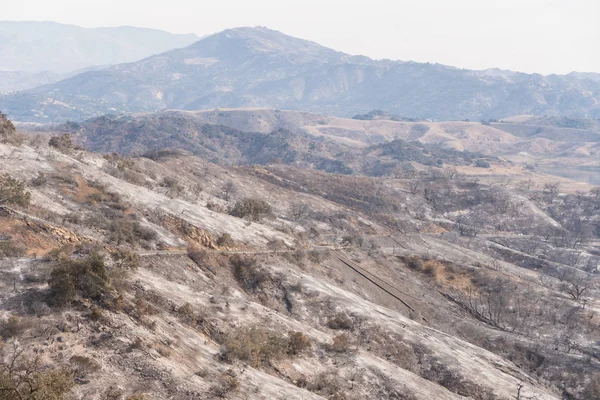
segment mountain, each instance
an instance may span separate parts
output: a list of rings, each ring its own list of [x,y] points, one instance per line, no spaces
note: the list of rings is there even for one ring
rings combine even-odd
[[[188,46],[199,39],[194,34],[182,35],[173,34],[160,30],[130,27],[102,28],[86,28],[49,22],[26,22],[0,21],[0,70],[15,71],[51,71],[57,73],[66,73],[97,65],[105,65],[136,61],[146,57],[176,48]]]
[[[425,64],[384,60],[377,61],[361,56],[352,56],[323,47],[315,43],[290,37],[279,32],[260,27],[231,29],[205,38],[183,49],[176,49],[135,62],[84,73],[51,85],[0,97],[0,108],[19,121],[51,121],[80,120],[108,113],[123,113],[137,111],[154,111],[167,108],[193,110],[220,107],[261,107],[315,111],[340,116],[351,116],[375,109],[381,109],[401,117],[419,117],[439,120],[497,118],[525,114],[600,117],[600,82],[585,75],[546,76],[494,70],[482,71],[463,70],[436,64]]]

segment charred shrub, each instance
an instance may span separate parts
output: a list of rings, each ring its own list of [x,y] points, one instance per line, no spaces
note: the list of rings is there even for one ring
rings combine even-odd
[[[23,257],[26,253],[26,249],[24,246],[16,244],[9,240],[10,241],[0,241],[0,258],[7,257]]]
[[[310,338],[306,335],[301,332],[291,331],[288,334],[288,345],[287,354],[294,356],[298,355],[311,348],[312,344]]]
[[[422,260],[418,258],[415,256],[409,256],[404,260],[407,266],[412,269],[416,271],[420,271],[422,270],[424,265]]]
[[[326,346],[329,351],[337,353],[346,353],[350,351],[351,341],[350,337],[347,333],[343,333],[333,337],[332,343]]]
[[[84,356],[79,355],[75,355],[70,358],[70,362],[73,367],[73,372],[75,377],[79,379],[85,379],[89,375],[100,370],[100,365],[96,361],[91,358]]]
[[[233,247],[235,243],[232,237],[229,233],[224,233],[218,237],[216,241],[216,244],[220,247]]]
[[[343,312],[339,312],[329,317],[326,324],[330,329],[339,330],[346,330],[351,331],[355,329],[356,322],[354,318]]]
[[[224,398],[230,393],[238,390],[240,386],[240,382],[239,381],[232,370],[228,370],[220,375],[218,382],[210,387],[209,391],[212,395],[217,397]]]
[[[24,333],[28,329],[32,326],[30,321],[13,314],[6,319],[0,323],[0,336],[5,340],[13,337],[17,337]]]
[[[256,259],[250,257],[238,255],[235,255],[230,258],[230,262],[232,266],[233,275],[240,285],[243,288],[249,291],[256,291],[262,288],[262,287],[273,279],[270,273],[259,265]]]

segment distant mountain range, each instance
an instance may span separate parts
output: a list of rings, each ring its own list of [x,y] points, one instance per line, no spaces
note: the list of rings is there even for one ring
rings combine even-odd
[[[67,77],[62,74],[48,71],[37,72],[27,71],[4,71],[0,70],[0,93],[5,93],[28,89],[56,82]]]
[[[493,119],[525,114],[600,118],[600,74],[539,75],[496,70],[479,71],[463,70],[441,65],[383,60],[377,61],[361,56],[352,56],[326,48],[315,43],[295,38],[264,28],[236,28],[207,37],[185,48],[172,50],[139,61],[86,72],[52,84],[0,97],[0,108],[16,120],[39,122],[79,121],[99,115],[168,109],[194,110],[221,107],[262,107],[314,111],[340,116],[351,116],[378,108],[402,117],[418,117],[438,120]]]
[[[140,60],[146,57],[173,49],[187,46],[197,41],[199,37],[195,35],[178,35],[159,30],[130,27],[104,28],[87,28],[50,22],[24,22],[0,21],[0,93],[22,90],[55,82],[81,72],[90,67],[104,66]]]
[[[188,46],[199,39],[195,34],[179,35],[159,30],[131,27],[101,28],[87,28],[50,22],[22,22],[0,21],[0,70],[21,71],[50,71],[58,73],[67,73],[93,66],[115,64],[136,61],[146,57],[176,48]]]

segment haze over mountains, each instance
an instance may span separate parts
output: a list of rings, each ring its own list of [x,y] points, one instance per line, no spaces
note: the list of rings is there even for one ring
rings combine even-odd
[[[251,106],[324,112],[331,115],[348,116],[378,108],[403,116],[428,118],[437,120],[499,118],[522,114],[600,117],[600,82],[595,74],[577,74],[544,76],[495,70],[481,71],[462,70],[441,65],[383,60],[377,61],[361,56],[351,56],[265,28],[236,28],[207,37],[183,49],[176,49],[135,62],[83,73],[53,84],[1,97],[0,105],[14,120],[42,122],[80,120],[108,113],[161,110],[167,108],[190,110],[220,107],[240,107]]]
[[[146,57],[173,49],[186,46],[198,40],[197,36],[192,34],[184,35],[173,34],[161,30],[131,27],[103,28],[87,28],[50,22],[24,22],[0,21],[0,92],[15,91],[57,81],[85,68],[136,61]]]
[[[56,72],[46,71],[37,72],[25,71],[4,71],[0,70],[0,93],[7,93],[22,90],[56,82],[64,78],[65,76]]]

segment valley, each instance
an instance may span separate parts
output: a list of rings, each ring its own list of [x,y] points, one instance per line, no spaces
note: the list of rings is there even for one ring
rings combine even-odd
[[[489,169],[471,166],[478,158],[458,150],[433,147],[428,138],[453,128],[457,143],[474,135],[474,124],[433,123],[419,142],[396,142],[411,155],[388,174],[337,173],[306,164],[265,161],[261,165],[234,158],[243,143],[260,137],[232,128],[204,131],[203,138],[235,137],[235,141],[213,142],[216,164],[182,149],[145,148],[146,155],[125,156],[113,152],[127,147],[104,148],[97,154],[78,146],[104,132],[103,144],[125,146],[129,132],[138,131],[137,146],[162,132],[177,132],[175,137],[194,137],[189,120],[183,129],[166,128],[167,115],[134,117],[122,128],[118,120],[83,123],[70,136],[43,131],[27,132],[18,146],[14,130],[0,147],[1,171],[26,184],[27,196],[2,204],[2,291],[0,332],[7,341],[18,336],[20,345],[36,350],[57,374],[75,374],[75,383],[43,390],[68,390],[77,398],[209,399],[214,398],[461,399],[510,399],[518,393],[540,399],[592,399],[600,371],[597,317],[600,207],[595,187],[566,180],[555,186],[544,184],[545,175],[488,155]],[[279,139],[299,150],[305,147],[332,159],[342,145],[344,152],[374,150],[351,120],[337,120],[332,125],[351,124],[356,135],[348,142],[340,131],[328,136],[329,126],[304,122],[325,117],[284,112],[285,117],[270,122],[274,128],[284,120],[289,131]],[[223,110],[217,115],[239,128],[253,130],[267,119],[239,118],[243,110]],[[391,139],[410,132],[412,123],[391,129],[383,120],[362,126]],[[78,275],[88,265],[99,270],[67,291],[56,291]],[[446,156],[442,165],[428,163],[427,153]],[[162,121],[156,131],[147,130],[156,117]],[[16,360],[24,365],[34,360],[25,354]],[[416,148],[426,152],[415,159]],[[260,110],[262,117],[275,112]]]
[[[224,4],[138,4],[71,4],[63,10],[52,2],[35,8],[42,15],[45,10],[96,14],[83,27],[55,22],[0,21],[0,400],[600,400],[600,73],[536,74],[493,69],[473,70],[433,63],[370,58],[348,54],[262,26],[223,29],[214,11]],[[418,33],[393,38],[398,49],[439,28],[438,45],[463,28],[453,21],[452,30],[431,19],[433,6]],[[546,4],[521,28],[552,26]],[[313,11],[307,36],[318,35],[320,14],[332,22],[322,1]],[[126,16],[158,27],[175,23],[176,32],[120,25]],[[268,15],[252,2],[226,10],[231,13]],[[394,9],[373,4],[358,11],[362,18],[374,9],[381,20]],[[595,35],[589,33],[566,45],[551,44],[559,54]],[[389,26],[390,32],[410,25],[415,15],[400,13],[411,20]],[[537,54],[543,43],[527,42],[527,55]],[[519,61],[513,50],[522,40],[512,42],[504,56]],[[286,5],[299,18],[305,7]],[[491,27],[498,18],[488,13],[483,20]],[[492,39],[470,32],[485,43],[487,51]],[[463,8],[457,3],[446,9],[449,15]],[[336,18],[353,4],[336,7]],[[514,31],[502,25],[502,38]],[[466,46],[465,37],[451,45]],[[464,26],[475,30],[477,19]]]

